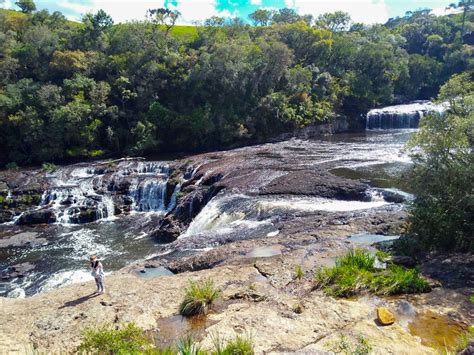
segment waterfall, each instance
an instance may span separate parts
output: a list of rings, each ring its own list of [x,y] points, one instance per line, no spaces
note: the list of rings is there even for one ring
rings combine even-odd
[[[167,193],[167,180],[158,180],[155,178],[151,178],[141,181],[137,182],[134,187],[131,188],[130,194],[134,201],[134,209],[141,212],[146,211],[166,211],[166,202],[165,204]]]
[[[409,104],[384,107],[379,109],[373,109],[368,112],[366,116],[366,129],[370,130],[373,129],[410,129],[417,128],[421,119],[423,118],[424,114],[431,113],[443,113],[446,109],[446,104],[434,104],[430,102],[420,102],[422,101]]]
[[[110,196],[97,194],[94,188],[94,175],[90,175],[85,167],[79,169],[75,169],[68,175],[62,174],[54,179],[56,187],[47,190],[43,193],[40,205],[44,207],[47,206],[53,209],[58,222],[63,224],[91,222],[97,220],[110,218],[114,216],[115,210],[113,201]],[[98,181],[101,181],[99,177]]]

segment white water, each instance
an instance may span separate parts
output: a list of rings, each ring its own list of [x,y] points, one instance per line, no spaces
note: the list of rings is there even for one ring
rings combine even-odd
[[[236,228],[243,227],[250,229],[272,224],[271,220],[262,216],[270,215],[278,209],[281,210],[315,212],[315,211],[338,212],[345,212],[365,210],[380,207],[388,204],[375,190],[372,195],[372,200],[367,202],[359,201],[349,201],[335,200],[313,197],[295,197],[291,196],[283,197],[253,197],[244,195],[228,194],[222,194],[214,197],[194,219],[191,223],[187,230],[181,237],[188,237],[200,234],[206,232],[218,232],[223,233]],[[274,232],[266,234],[272,236]]]
[[[370,110],[366,116],[366,129],[384,129],[417,128],[420,120],[422,119],[425,114],[432,113],[442,114],[446,110],[447,104],[435,104],[431,102],[415,102],[409,104],[390,106],[382,108]]]

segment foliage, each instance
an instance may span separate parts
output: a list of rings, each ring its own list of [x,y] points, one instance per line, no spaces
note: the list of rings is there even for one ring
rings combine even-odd
[[[336,261],[336,266],[331,268],[324,268],[316,271],[315,276],[316,286],[324,290],[326,294],[341,297],[347,297],[365,292],[371,292],[378,295],[391,295],[407,293],[416,293],[425,292],[430,290],[428,283],[419,274],[418,270],[414,269],[407,269],[403,267],[395,265],[390,265],[385,269],[378,270],[374,266],[376,258],[367,251],[360,249],[355,249],[350,252]]]
[[[13,162],[10,162],[6,164],[6,168],[9,170],[18,170],[19,167],[18,167],[17,163]]]
[[[302,265],[298,265],[296,266],[295,267],[295,277],[299,280],[303,278],[304,276],[304,272],[301,266]]]
[[[51,163],[48,163],[46,162],[42,164],[42,171],[45,172],[50,173],[54,172],[57,168],[55,164]]]
[[[429,99],[452,74],[470,71],[474,66],[473,47],[464,43],[462,35],[474,29],[472,16],[465,6],[462,14],[437,17],[425,11],[415,11],[381,25],[367,26],[352,23],[347,14],[340,12],[322,15],[315,19],[291,9],[258,10],[250,16],[256,26],[249,26],[240,19],[227,19],[215,16],[199,26],[177,26],[180,13],[164,8],[151,9],[144,21],[116,24],[104,10],[84,15],[81,23],[68,21],[60,12],[36,11],[33,0],[16,1],[23,11],[0,10],[0,139],[1,145],[0,166],[12,161],[22,164],[40,164],[45,161],[59,163],[101,155],[116,156],[223,148],[238,143],[261,141],[284,132],[320,122],[328,122],[339,116],[356,117],[373,107],[402,100]]]
[[[184,316],[203,315],[207,314],[209,308],[220,296],[220,291],[214,286],[214,282],[209,279],[201,282],[190,280],[186,289],[184,298],[179,308],[180,314]]]
[[[217,334],[212,334],[212,338],[214,347],[213,355],[254,355],[254,344],[251,338],[248,334],[243,336],[238,335],[233,339],[231,339],[226,342]]]
[[[360,335],[357,337],[357,341],[355,344],[352,342],[345,336],[341,334],[339,341],[332,343],[327,344],[331,351],[337,354],[352,355],[362,355],[369,354],[372,350],[372,349],[368,341],[364,336]]]
[[[117,329],[110,325],[104,325],[94,328],[88,328],[83,331],[83,340],[79,348],[80,352],[107,354],[141,354],[148,350],[152,349],[152,345],[147,338],[142,330],[132,323],[130,323],[123,327],[124,328]]]
[[[410,224],[408,234],[410,238],[404,238],[406,244],[411,242],[413,251],[447,250],[474,251],[474,194],[474,156],[472,150],[474,143],[474,86],[471,74],[465,73],[458,75],[454,75],[446,84],[441,87],[438,98],[439,102],[448,102],[450,106],[446,114],[442,115],[433,114],[424,118],[421,122],[419,132],[415,135],[410,143],[414,164],[409,177],[416,199],[410,209]]]

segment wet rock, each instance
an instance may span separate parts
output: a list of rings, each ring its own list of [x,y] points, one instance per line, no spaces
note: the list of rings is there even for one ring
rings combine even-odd
[[[170,243],[176,240],[182,232],[183,228],[178,221],[170,216],[168,216],[161,221],[158,228],[150,233],[150,237],[154,238],[156,240],[161,243]]]
[[[0,224],[3,223],[8,222],[12,220],[14,216],[14,212],[10,210],[0,210]]]
[[[268,195],[272,195],[276,194],[285,195],[305,195],[316,196],[333,199],[348,200],[357,200],[364,201],[369,199],[366,193],[367,185],[361,183],[357,181],[345,179],[329,174],[320,173],[312,171],[304,170],[302,171],[292,171],[285,175],[275,179],[261,190],[259,194]]]
[[[394,323],[395,321],[395,317],[391,311],[384,307],[378,307],[377,310],[377,318],[381,325],[390,325]]]
[[[407,197],[402,194],[395,191],[385,190],[381,190],[380,193],[386,202],[393,203],[402,203],[406,202],[407,198]]]
[[[390,263],[403,266],[410,268],[416,266],[416,262],[415,259],[409,256],[397,255],[390,257],[387,261]]]
[[[1,279],[4,281],[8,281],[17,278],[21,278],[26,276],[26,273],[34,269],[34,265],[30,263],[20,263],[22,264],[17,264],[9,267],[1,273]]]
[[[175,216],[181,221],[188,221],[198,214],[205,204],[206,196],[206,189],[201,188],[193,190],[190,192],[186,192],[190,190],[188,187],[188,190],[182,192],[186,195],[177,201],[177,204],[175,212]]]
[[[75,209],[74,210],[74,211],[70,217],[70,222],[73,223],[78,224],[89,223],[94,221],[97,220],[97,208],[79,207]]]
[[[56,222],[56,217],[53,210],[49,209],[41,209],[39,210],[34,210],[23,213],[20,217],[17,222],[18,225],[27,225],[44,224],[48,224]]]

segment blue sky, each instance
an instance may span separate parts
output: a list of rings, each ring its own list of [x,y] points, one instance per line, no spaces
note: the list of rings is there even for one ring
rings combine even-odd
[[[38,9],[58,10],[64,13],[69,19],[80,19],[81,15],[88,12],[94,12],[102,8],[110,14],[116,22],[120,22],[143,19],[148,8],[166,7],[179,10],[182,14],[181,22],[189,24],[201,21],[214,15],[225,16],[237,16],[245,18],[252,12],[259,8],[276,9],[286,7],[294,8],[301,14],[311,14],[315,16],[327,12],[332,12],[338,10],[346,11],[350,14],[354,21],[368,23],[384,22],[391,17],[403,15],[406,11],[424,8],[435,9],[438,14],[454,0],[56,0],[36,0]],[[2,7],[9,8],[14,8],[14,0],[4,0]]]

